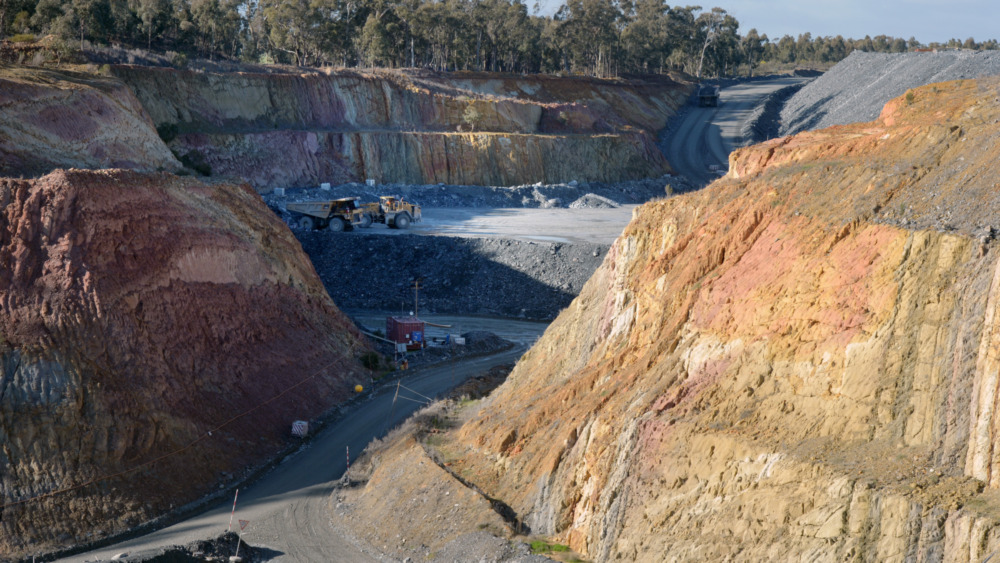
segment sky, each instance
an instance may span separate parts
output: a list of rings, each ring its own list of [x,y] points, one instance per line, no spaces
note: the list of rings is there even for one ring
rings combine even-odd
[[[845,38],[884,35],[906,39],[913,37],[925,44],[933,42],[943,43],[952,37],[963,41],[971,36],[978,41],[1000,38],[1000,0],[719,0],[711,2],[688,1],[673,3],[666,1],[671,6],[701,5],[705,12],[716,6],[723,8],[740,22],[739,34],[743,35],[753,28],[775,41],[786,34],[795,37],[806,32],[812,33],[813,37],[841,35]],[[563,4],[563,0],[539,0],[541,14],[550,15]],[[534,4],[533,0],[527,0],[529,10]]]

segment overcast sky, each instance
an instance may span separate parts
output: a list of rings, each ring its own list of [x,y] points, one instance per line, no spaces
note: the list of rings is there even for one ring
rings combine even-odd
[[[691,1],[672,3],[667,1],[670,6],[701,5],[705,12],[716,6],[723,8],[740,22],[740,35],[754,28],[774,41],[786,34],[796,37],[801,33],[810,32],[815,37],[841,35],[846,38],[862,38],[866,36],[886,35],[906,39],[914,37],[923,43],[944,42],[951,38],[962,40],[972,36],[978,41],[994,38],[1000,39],[1000,0],[720,0],[706,3]],[[541,14],[550,15],[562,4],[563,0],[539,0]],[[526,0],[530,10],[534,4],[533,0]]]

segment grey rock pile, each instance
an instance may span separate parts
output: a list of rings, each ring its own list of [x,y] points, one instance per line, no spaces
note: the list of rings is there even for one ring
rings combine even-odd
[[[608,249],[607,245],[550,243],[488,238],[423,237],[415,235],[383,236],[358,232],[345,236],[341,233],[295,230],[296,234],[334,302],[342,309],[392,311],[413,302],[412,282],[419,277],[424,287],[420,294],[421,310],[430,313],[491,316],[543,320],[551,320],[570,303],[603,260]]]
[[[287,202],[333,199],[358,196],[364,202],[378,201],[380,195],[397,195],[424,207],[451,208],[460,207],[483,208],[574,208],[615,207],[619,205],[638,204],[673,193],[682,193],[695,187],[687,180],[678,176],[666,175],[662,177],[613,183],[587,182],[574,182],[555,184],[533,184],[507,187],[433,184],[429,185],[381,184],[370,186],[366,184],[352,183],[329,186],[329,190],[317,187],[286,189],[284,195],[273,193],[264,195],[264,200],[276,211],[282,209]]]
[[[977,52],[967,51],[954,51],[890,54],[870,53],[855,51],[819,78],[809,83],[788,100],[780,114],[780,136],[837,125],[871,121],[877,118],[886,102],[905,93],[909,89],[937,82],[1000,75],[1000,51]]]

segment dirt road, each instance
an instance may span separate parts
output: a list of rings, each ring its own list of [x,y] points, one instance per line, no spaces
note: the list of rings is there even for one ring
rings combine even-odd
[[[635,205],[623,205],[616,208],[592,208],[578,209],[556,208],[547,209],[527,208],[423,208],[423,219],[404,230],[392,229],[379,225],[353,231],[359,233],[392,236],[411,234],[434,236],[506,238],[540,242],[611,244],[620,234],[631,219]],[[336,233],[336,236],[350,236],[354,233]]]
[[[276,552],[272,561],[304,562],[309,561],[347,561],[358,562],[375,560],[344,539],[331,528],[327,508],[334,481],[342,476],[346,467],[346,447],[350,448],[353,457],[360,453],[370,440],[402,421],[422,405],[409,400],[397,400],[393,408],[394,386],[386,386],[372,393],[370,397],[321,432],[310,445],[286,460],[260,481],[239,493],[236,518],[251,522],[244,531],[244,539],[254,545],[268,548]],[[199,515],[148,535],[108,547],[64,559],[68,561],[107,561],[117,554],[128,553],[130,561],[159,553],[161,548],[215,537],[225,531],[229,524],[232,501],[227,500]],[[521,345],[507,352],[413,371],[401,383],[412,390],[409,397],[435,397],[469,377],[487,371],[491,366],[514,361],[527,349]]]
[[[755,106],[768,94],[784,87],[810,80],[802,77],[785,77],[763,81],[749,82],[722,88],[718,107],[690,107],[687,112],[674,127],[672,133],[661,145],[672,167],[678,172],[697,184],[706,185],[718,177],[709,167],[715,166],[724,172],[728,166],[728,155],[743,142],[741,128]]]

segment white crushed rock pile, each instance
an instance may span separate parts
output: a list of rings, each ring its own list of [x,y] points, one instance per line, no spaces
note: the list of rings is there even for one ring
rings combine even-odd
[[[802,88],[786,102],[781,113],[780,136],[837,125],[871,121],[877,118],[885,103],[891,99],[903,95],[909,89],[932,83],[963,79],[972,79],[1000,74],[1000,51],[971,52],[967,51],[886,54],[855,51],[820,77]]]

